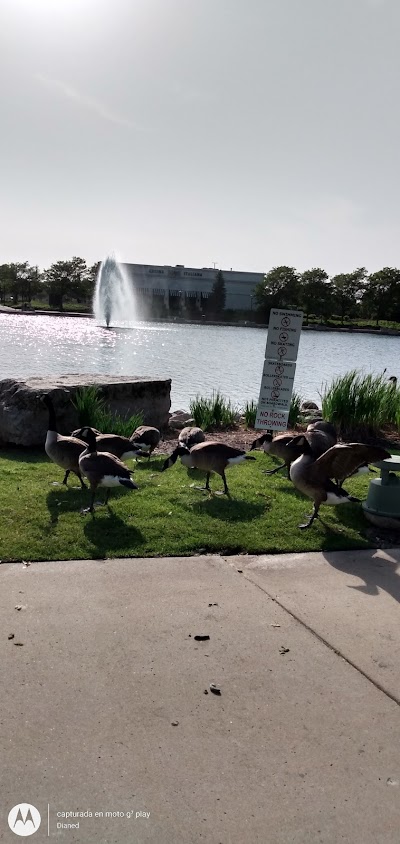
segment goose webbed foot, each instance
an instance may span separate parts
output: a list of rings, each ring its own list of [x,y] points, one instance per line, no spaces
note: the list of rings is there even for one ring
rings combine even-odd
[[[84,516],[88,514],[89,513],[91,513],[94,518],[95,509],[94,511],[94,507],[92,504],[92,506],[85,508],[81,508],[80,513],[80,514]]]

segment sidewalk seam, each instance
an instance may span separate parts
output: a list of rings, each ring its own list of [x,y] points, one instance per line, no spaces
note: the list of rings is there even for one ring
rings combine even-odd
[[[294,612],[286,607],[280,600],[272,595],[262,586],[245,573],[244,574],[246,580],[258,588],[283,610],[333,652],[359,673],[376,688],[400,707],[400,699],[375,680],[354,662],[309,625]]]

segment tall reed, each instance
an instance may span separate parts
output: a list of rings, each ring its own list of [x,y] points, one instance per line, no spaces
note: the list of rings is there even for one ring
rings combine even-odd
[[[104,433],[113,433],[123,436],[130,437],[136,428],[143,424],[143,416],[141,413],[132,415],[128,418],[123,418],[119,414],[114,413],[107,409],[105,398],[101,394],[99,388],[94,385],[80,388],[76,391],[73,403],[78,412],[80,426],[90,426],[95,428]]]
[[[195,421],[196,425],[202,428],[206,431],[212,428],[232,427],[235,423],[237,418],[237,412],[229,400],[227,400],[221,395],[219,391],[214,391],[211,397],[207,398],[197,395],[195,399],[190,401],[190,412]]]
[[[323,417],[335,424],[341,437],[377,435],[384,425],[394,424],[398,426],[400,421],[400,389],[388,382],[383,375],[362,374],[356,370],[352,370],[342,376],[338,376],[328,387],[326,384],[321,395]]]

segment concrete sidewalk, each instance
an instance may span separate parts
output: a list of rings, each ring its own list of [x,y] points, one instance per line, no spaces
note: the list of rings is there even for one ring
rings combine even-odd
[[[1,786],[0,841],[17,841],[6,820],[16,804],[30,803],[41,813],[41,824],[31,841],[56,840],[86,844],[193,844],[321,844],[398,844],[400,837],[400,550],[303,555],[137,559],[0,565],[0,623],[2,698],[0,721]],[[24,807],[21,820],[14,820],[24,832],[32,824]],[[210,682],[220,685],[221,695],[210,693]],[[75,812],[87,813],[87,817],[64,817]],[[195,641],[198,634],[211,636],[209,640]],[[79,829],[56,826],[79,823]]]

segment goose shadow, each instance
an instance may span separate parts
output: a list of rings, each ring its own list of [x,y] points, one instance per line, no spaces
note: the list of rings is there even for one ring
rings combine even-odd
[[[79,515],[80,509],[88,504],[89,500],[89,490],[83,490],[79,487],[67,487],[61,484],[51,489],[47,494],[46,499],[46,503],[50,518],[49,523],[49,527],[56,525],[61,514],[68,512],[75,512]]]
[[[349,583],[348,588],[373,596],[378,596],[382,589],[400,604],[400,548],[396,548],[382,549],[372,548],[363,550],[362,555],[358,553],[355,555],[350,552],[322,552],[324,557],[328,564],[337,570],[359,578],[365,582],[357,587]]]
[[[270,509],[271,503],[267,500],[257,503],[236,499],[230,496],[218,496],[212,494],[203,497],[191,504],[186,505],[186,509],[202,513],[205,512],[213,518],[226,522],[244,522],[251,521],[258,518]]]
[[[98,556],[105,557],[111,552],[122,552],[125,557],[128,548],[130,551],[137,546],[144,543],[144,537],[141,531],[136,527],[128,523],[121,518],[113,511],[112,504],[111,504],[96,511],[96,515],[93,518],[90,513],[85,518],[84,532],[86,537],[97,550]]]

